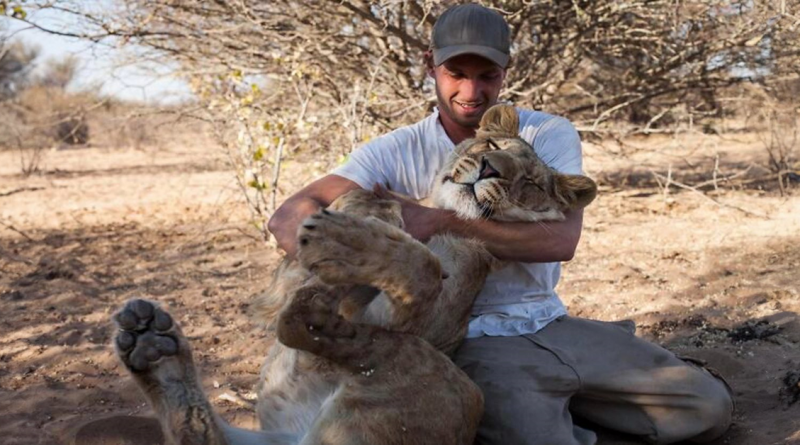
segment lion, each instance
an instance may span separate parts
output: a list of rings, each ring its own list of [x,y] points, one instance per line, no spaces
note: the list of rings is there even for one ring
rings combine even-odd
[[[188,342],[171,316],[154,302],[132,299],[113,317],[117,325],[116,350],[156,412],[168,441],[178,444],[420,444],[467,445],[473,442],[484,405],[480,390],[449,358],[466,334],[471,307],[489,272],[499,263],[478,240],[438,234],[424,245],[404,232],[400,203],[380,193],[359,189],[340,197],[328,208],[307,218],[299,228],[297,261],[286,261],[278,268],[272,285],[257,304],[264,319],[277,312],[276,330],[278,342],[271,348],[259,378],[257,411],[263,431],[248,431],[232,427],[217,417],[199,385]],[[486,112],[475,137],[459,144],[435,180],[433,199],[436,206],[452,210],[463,219],[488,218],[504,221],[563,220],[565,211],[586,207],[596,196],[597,186],[588,176],[559,174],[541,161],[531,146],[518,136],[519,119],[513,106],[497,105]]]

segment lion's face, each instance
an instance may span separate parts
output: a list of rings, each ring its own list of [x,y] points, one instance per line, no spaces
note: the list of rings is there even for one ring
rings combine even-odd
[[[505,105],[498,105],[487,111],[475,138],[463,142],[457,146],[453,154],[436,179],[434,200],[437,207],[453,210],[464,219],[487,218],[506,221],[562,220],[566,210],[581,208],[589,204],[596,196],[596,184],[586,176],[560,174],[540,160],[530,145],[518,137],[518,118],[513,107]]]

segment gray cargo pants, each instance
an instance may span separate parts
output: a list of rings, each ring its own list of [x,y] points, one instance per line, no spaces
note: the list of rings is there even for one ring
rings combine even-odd
[[[485,411],[475,443],[481,445],[586,445],[596,443],[596,434],[573,425],[572,414],[611,429],[639,436],[649,442],[662,444],[686,440],[701,442],[713,440],[725,432],[730,424],[733,408],[732,396],[726,384],[701,368],[686,363],[667,350],[634,336],[633,322],[609,323],[565,316],[556,320],[535,334],[513,337],[483,337],[465,340],[452,358],[482,389],[485,399]]]

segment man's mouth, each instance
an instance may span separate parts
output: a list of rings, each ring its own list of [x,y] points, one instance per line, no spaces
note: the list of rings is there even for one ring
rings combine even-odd
[[[454,101],[455,104],[462,110],[467,113],[472,113],[478,111],[482,106],[484,102],[464,102]]]

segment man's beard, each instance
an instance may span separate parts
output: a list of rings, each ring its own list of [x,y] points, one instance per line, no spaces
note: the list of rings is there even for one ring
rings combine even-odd
[[[483,113],[470,118],[464,118],[456,113],[451,102],[451,101],[445,99],[441,94],[438,88],[436,89],[437,98],[440,112],[444,113],[453,121],[459,125],[468,128],[478,128],[482,117]],[[494,104],[489,104],[489,106],[485,107],[484,112],[489,108]]]

